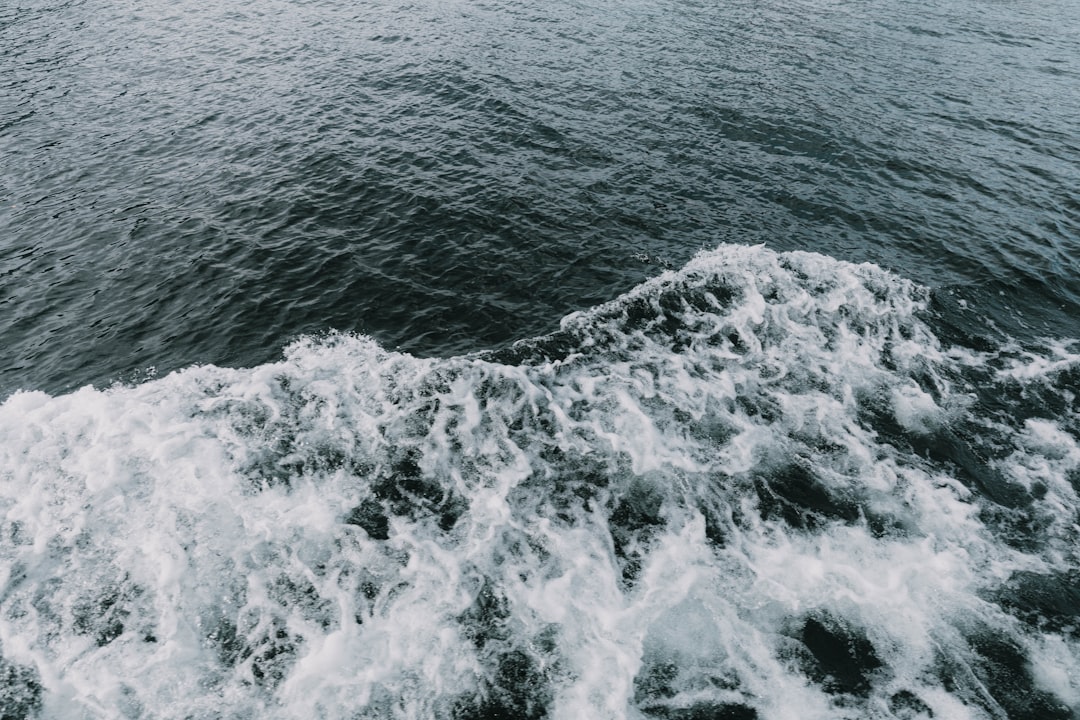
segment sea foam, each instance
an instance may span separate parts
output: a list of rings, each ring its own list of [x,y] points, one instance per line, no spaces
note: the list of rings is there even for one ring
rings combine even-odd
[[[874,266],[758,247],[720,246],[604,305],[566,317],[556,332],[496,352],[425,360],[385,350],[369,338],[330,333],[291,344],[280,362],[245,370],[198,365],[134,387],[88,388],[60,397],[20,391],[0,406],[0,701],[9,717],[120,718],[1066,718],[1080,711],[1077,534],[1078,422],[1073,393],[1079,361],[1066,344],[982,353],[946,344],[933,332],[928,291]]]

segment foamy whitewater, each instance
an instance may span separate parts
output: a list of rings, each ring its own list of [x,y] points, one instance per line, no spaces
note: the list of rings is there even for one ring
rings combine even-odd
[[[56,396],[18,392],[0,407],[0,713],[4,718],[793,718],[1069,718],[1080,712],[1080,596],[1077,592],[1080,433],[1075,396],[1080,356],[1068,342],[978,350],[949,346],[927,324],[929,292],[878,267],[756,247],[721,246],[607,304],[563,319],[559,332],[494,353],[428,360],[387,351],[368,338],[333,335],[293,343],[279,362],[247,370],[197,366],[146,383]]]

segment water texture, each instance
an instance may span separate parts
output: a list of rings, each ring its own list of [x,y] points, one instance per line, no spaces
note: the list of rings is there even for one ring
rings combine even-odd
[[[0,393],[26,387],[56,391],[204,362],[246,366],[273,360],[290,339],[331,329],[369,333],[388,348],[441,356],[501,345],[552,330],[563,315],[610,299],[658,271],[642,257],[673,267],[722,242],[814,250],[845,260],[871,261],[931,287],[956,287],[1011,336],[1077,336],[1080,124],[1080,12],[1074,3],[921,3],[759,2],[590,4],[301,2],[129,4],[103,1],[7,3],[0,11],[0,308],[4,345]]]
[[[1068,2],[375,3],[371,2],[131,3],[17,2],[0,7],[0,659],[0,719],[119,718],[776,719],[1062,719],[1080,716],[1080,33],[1080,7]]]
[[[860,718],[1070,718],[1080,706],[1076,592],[1080,459],[1074,391],[1080,355],[1059,346],[1038,357],[1018,351],[982,353],[942,345],[920,319],[926,292],[871,265],[852,266],[818,255],[727,245],[591,311],[568,316],[555,334],[491,355],[425,360],[383,350],[370,339],[340,336],[290,345],[284,360],[246,371],[197,366],[142,385],[52,397],[40,392],[17,392],[0,410],[4,567],[0,640],[25,706],[47,717]]]

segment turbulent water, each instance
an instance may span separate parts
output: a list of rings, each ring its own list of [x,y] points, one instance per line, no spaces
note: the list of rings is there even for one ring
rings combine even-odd
[[[196,367],[139,386],[69,394],[17,393],[2,408],[4,644],[9,704],[41,705],[45,717],[854,717],[1069,717],[1080,707],[1077,570],[1080,452],[1074,394],[1080,357],[1061,346],[1036,356],[1015,349],[980,353],[943,345],[919,318],[927,293],[888,272],[808,254],[727,245],[593,310],[568,316],[557,333],[491,355],[425,360],[386,351],[366,337],[334,336],[292,344],[283,361],[248,370]]]
[[[1066,719],[1080,716],[1080,37],[1080,8],[1068,2],[691,2],[409,3],[279,0],[215,4],[37,0],[0,7],[0,644],[0,720],[391,718],[466,720]]]

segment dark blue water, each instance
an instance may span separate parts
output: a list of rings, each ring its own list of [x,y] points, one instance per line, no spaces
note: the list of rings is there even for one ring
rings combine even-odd
[[[0,7],[0,426],[0,717],[907,718],[1068,718],[1080,713],[1080,353],[1080,6],[1067,0],[922,2],[304,2],[143,3],[11,1]]]
[[[978,314],[1015,334],[1077,336],[1080,120],[1079,13],[1072,3],[777,3],[541,4],[226,3],[215,9],[184,3],[156,6],[39,2],[5,5],[1,21],[0,215],[3,355],[0,388],[62,390],[203,362],[248,366],[274,359],[288,339],[332,329],[370,333],[387,347],[440,356],[496,346],[551,330],[563,314],[605,301],[657,272],[657,262],[677,268],[698,250],[726,242],[818,251],[845,260],[874,262],[930,287],[954,289],[977,305]]]

